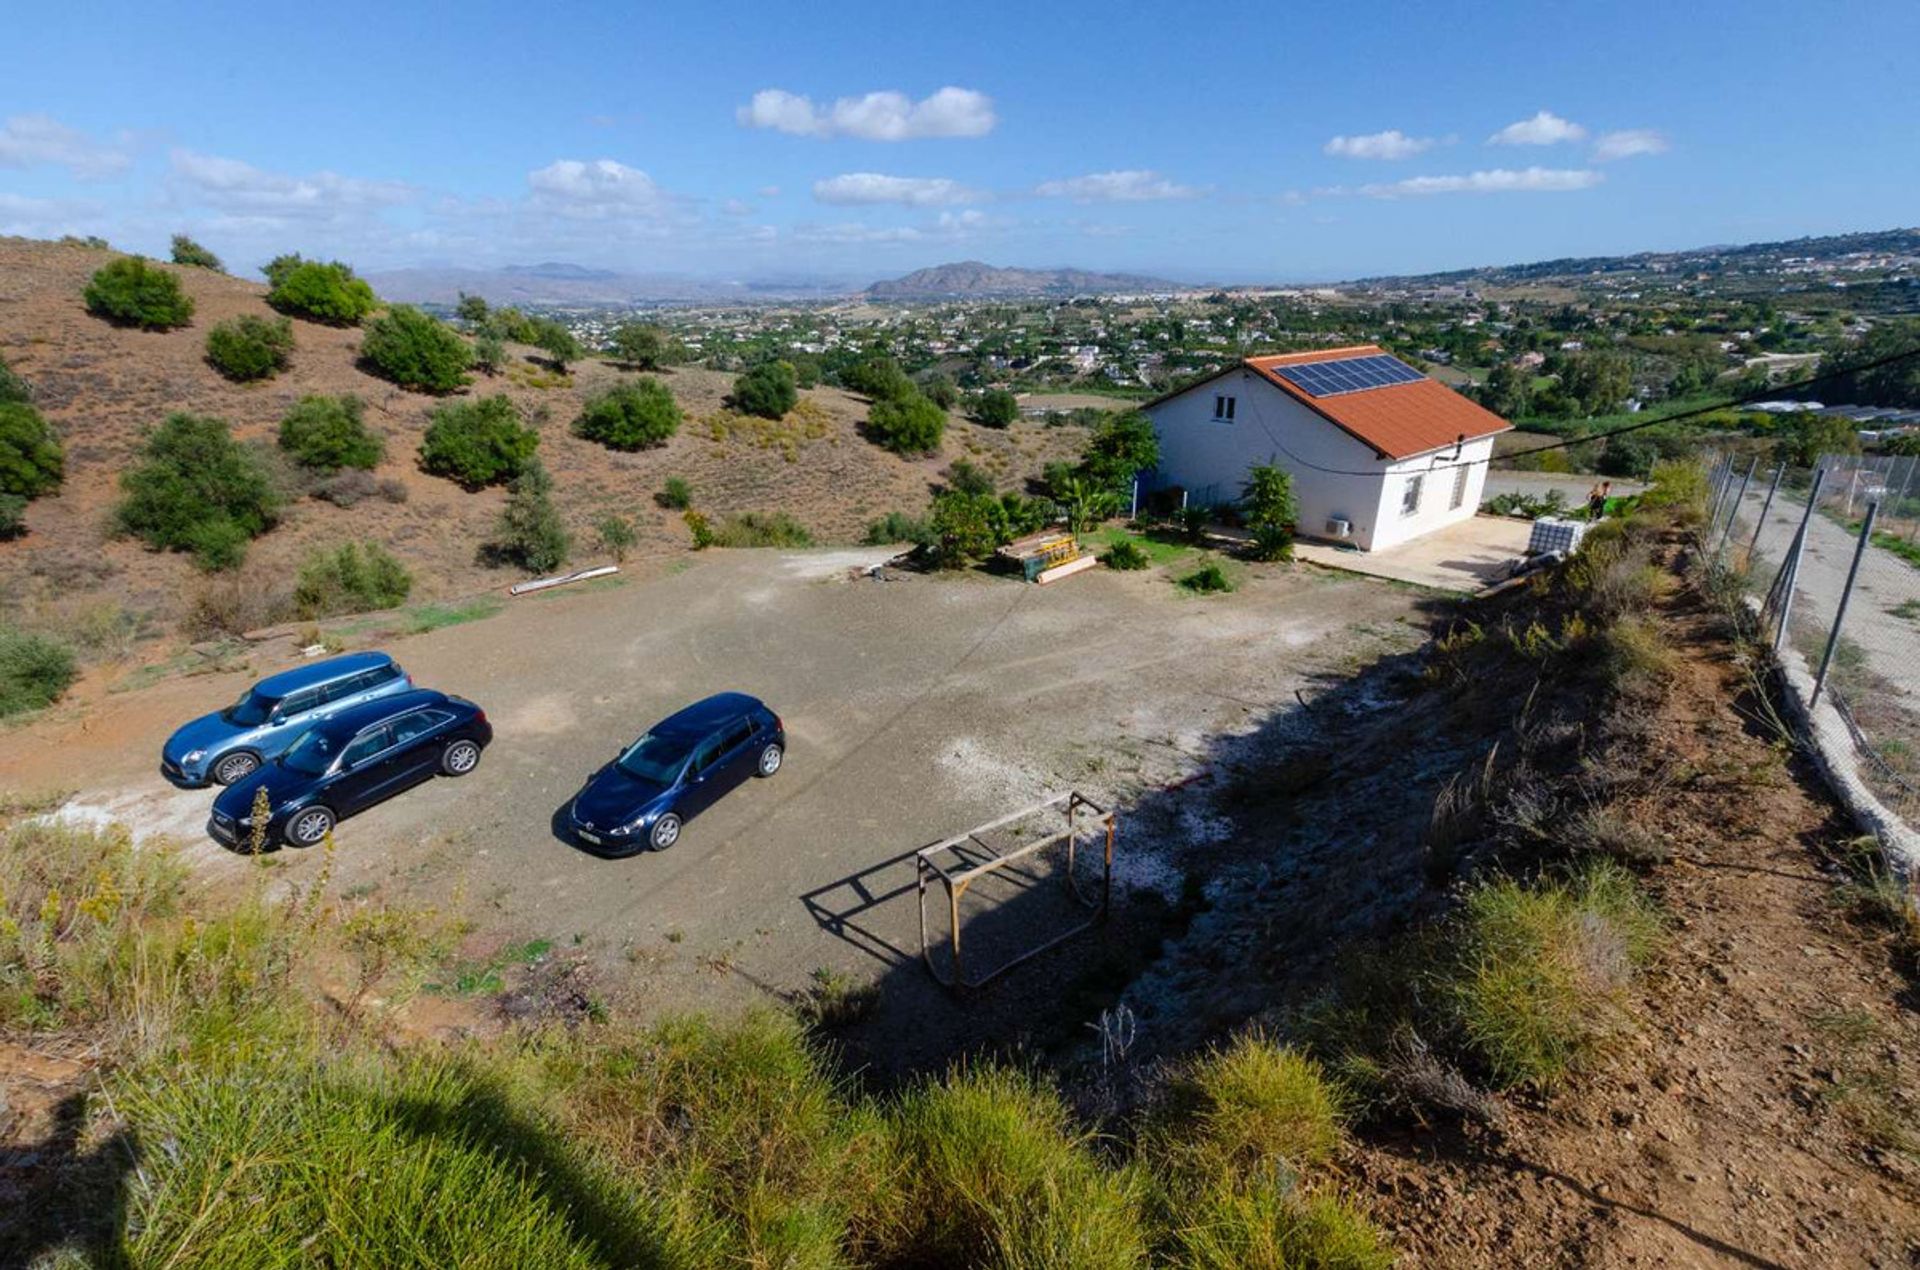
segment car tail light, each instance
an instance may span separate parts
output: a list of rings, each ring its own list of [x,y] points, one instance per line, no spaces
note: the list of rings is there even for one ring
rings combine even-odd
[[[487,722],[487,715],[483,708],[476,711],[476,722],[483,724]]]
[[[774,729],[778,731],[784,731],[784,725],[782,719],[776,713],[774,716]]]

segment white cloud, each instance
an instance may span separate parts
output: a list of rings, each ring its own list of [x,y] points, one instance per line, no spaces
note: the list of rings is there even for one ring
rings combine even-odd
[[[1586,128],[1543,109],[1533,117],[1513,123],[1493,134],[1488,140],[1488,144],[1503,145],[1547,145],[1584,140],[1588,134]]]
[[[1360,135],[1337,135],[1324,144],[1323,152],[1329,155],[1359,159],[1392,160],[1407,158],[1432,148],[1436,143],[1433,138],[1410,137],[1395,128],[1380,132]]]
[[[810,243],[851,244],[882,244],[916,242],[924,237],[922,231],[911,226],[895,227],[879,227],[856,223],[840,223],[831,225],[803,225],[795,227],[791,236],[795,241]]]
[[[227,211],[282,217],[327,217],[409,202],[416,192],[404,183],[349,178],[328,171],[299,177],[265,171],[243,161],[178,149],[171,152],[170,161],[175,190],[190,200]]]
[[[1596,141],[1592,155],[1594,162],[1609,162],[1631,157],[1665,153],[1670,147],[1670,143],[1662,133],[1649,129],[1629,129],[1606,132],[1600,135]]]
[[[991,98],[977,91],[948,86],[917,102],[897,91],[882,91],[838,99],[829,105],[816,105],[809,97],[777,89],[756,91],[750,103],[737,109],[736,118],[743,126],[769,129],[794,135],[821,137],[847,136],[876,141],[896,141],[924,138],[985,136],[997,123]]]
[[[904,206],[946,206],[985,201],[988,195],[947,178],[919,178],[891,176],[874,173],[850,173],[814,182],[812,192],[817,201],[837,205],[897,204]]]
[[[98,179],[117,174],[131,165],[132,157],[125,140],[111,144],[99,141],[44,114],[9,116],[0,127],[0,166],[19,168],[47,164],[65,167],[78,179]]]
[[[603,219],[611,217],[657,217],[668,211],[672,200],[645,172],[614,160],[605,158],[591,161],[561,159],[527,174],[533,205],[557,215],[574,219]]]
[[[1535,166],[1521,170],[1507,169],[1482,170],[1466,174],[1415,177],[1391,183],[1362,185],[1358,192],[1369,197],[1386,198],[1452,193],[1542,192],[1574,191],[1593,187],[1604,179],[1601,173],[1587,169],[1548,169]]]
[[[1180,185],[1151,170],[1120,170],[1046,182],[1038,186],[1035,192],[1042,197],[1065,197],[1081,203],[1154,201],[1192,198],[1200,195],[1199,189]]]
[[[0,235],[28,237],[49,237],[83,228],[95,228],[105,210],[101,205],[88,201],[34,198],[0,191]]]

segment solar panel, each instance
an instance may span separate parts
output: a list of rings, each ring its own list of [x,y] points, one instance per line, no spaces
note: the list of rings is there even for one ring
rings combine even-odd
[[[1421,373],[1389,354],[1368,356],[1275,367],[1273,372],[1313,397],[1324,397],[1417,381],[1423,377]]]

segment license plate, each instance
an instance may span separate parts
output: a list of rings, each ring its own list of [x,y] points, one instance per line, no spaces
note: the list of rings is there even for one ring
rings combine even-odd
[[[596,845],[600,845],[602,841],[601,837],[594,833],[581,830],[579,833],[581,838],[587,842]]]

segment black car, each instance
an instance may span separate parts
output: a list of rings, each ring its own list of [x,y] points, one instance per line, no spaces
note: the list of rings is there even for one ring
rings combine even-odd
[[[609,854],[631,854],[645,847],[663,851],[678,840],[684,823],[751,776],[770,777],[781,769],[787,739],[780,718],[755,697],[731,692],[712,696],[680,711],[651,728],[611,762],[594,774],[568,805],[568,821],[574,836],[591,848]]]
[[[254,809],[258,793],[265,789],[270,810],[265,835],[298,847],[319,843],[336,823],[435,775],[462,776],[474,770],[493,733],[483,710],[470,701],[433,691],[415,690],[376,699],[316,723],[282,754],[225,789],[216,799],[208,830],[215,839],[232,846],[246,846],[255,838]]]

